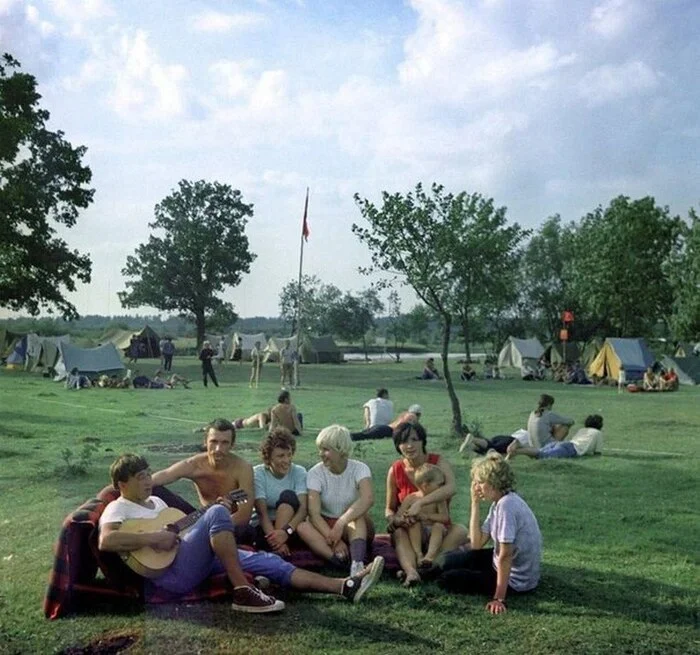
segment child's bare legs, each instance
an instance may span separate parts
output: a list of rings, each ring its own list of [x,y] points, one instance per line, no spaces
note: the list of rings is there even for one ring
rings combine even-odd
[[[416,522],[407,529],[411,546],[415,555],[417,563],[423,558],[422,548],[422,525],[420,522]]]
[[[423,565],[424,566],[432,565],[434,558],[440,553],[446,531],[445,526],[441,523],[434,523],[430,528],[430,534],[427,552],[423,558],[419,561],[419,566]]]

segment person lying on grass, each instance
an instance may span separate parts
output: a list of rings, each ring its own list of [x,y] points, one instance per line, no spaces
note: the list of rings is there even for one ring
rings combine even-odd
[[[602,454],[603,444],[603,436],[602,432],[603,418],[599,415],[590,415],[585,419],[584,428],[578,430],[570,440],[564,441],[568,431],[568,426],[554,426],[554,441],[539,449],[530,447],[520,447],[509,453],[506,459],[522,454],[536,459],[559,458],[570,458],[591,455]]]
[[[447,501],[443,500],[423,506],[415,521],[408,529],[409,539],[418,563],[418,569],[431,567],[434,559],[440,553],[446,532],[450,525],[449,509]],[[431,493],[444,485],[446,481],[444,473],[438,466],[427,463],[419,467],[415,473],[415,484],[418,491],[407,495],[396,513],[400,517],[405,516],[412,505],[418,500],[422,500]]]
[[[232,422],[236,430],[249,428],[266,429],[270,423],[270,408],[256,413],[246,418],[241,417],[233,420]],[[208,425],[193,429],[193,433],[206,432],[208,429]]]
[[[158,577],[145,579],[147,595],[150,585],[180,595],[187,594],[213,573],[226,572],[233,588],[232,610],[253,613],[279,612],[285,608],[284,603],[248,584],[245,573],[265,577],[278,585],[304,591],[337,594],[353,602],[359,602],[380,577],[384,563],[381,557],[376,558],[370,566],[365,567],[354,576],[341,579],[327,577],[297,568],[272,553],[241,551],[237,549],[232,519],[227,507],[217,503],[210,506],[194,525],[179,534],[167,529],[134,533],[121,530],[122,524],[129,519],[155,519],[168,506],[158,497],[152,495],[153,481],[146,459],[132,454],[124,454],[113,463],[110,471],[113,485],[121,493],[120,497],[107,505],[100,519],[98,545],[100,550],[126,554],[146,546],[162,552],[177,549],[173,562]]]
[[[285,428],[277,427],[264,438],[261,444],[260,451],[263,463],[254,467],[255,511],[250,523],[256,528],[256,545],[259,549],[272,551],[283,557],[289,556],[290,552],[289,546],[292,541],[300,542],[296,530],[299,525],[307,517],[307,488],[306,483],[307,473],[305,468],[293,463],[296,446],[295,437]]]
[[[420,423],[422,412],[422,407],[418,404],[411,404],[408,408],[392,421],[386,425],[375,425],[375,426],[356,433],[351,433],[351,437],[353,441],[358,441],[371,439],[392,437],[395,429],[400,425],[405,423],[416,424]]]
[[[438,560],[432,574],[439,574],[436,583],[447,592],[467,594],[483,594],[493,598],[486,605],[486,610],[494,615],[506,612],[506,598],[508,594],[518,594],[534,590],[539,584],[542,543],[541,533],[536,519],[531,509],[515,491],[516,481],[511,466],[497,453],[493,452],[473,462],[471,472],[470,545],[468,549],[444,553]],[[486,520],[480,524],[480,504],[483,500],[491,503]],[[489,541],[493,541],[493,548],[484,548]]]
[[[387,529],[392,535],[393,542],[402,571],[405,586],[409,587],[422,581],[418,571],[418,559],[411,543],[409,531],[412,526],[419,521],[421,511],[432,504],[449,501],[456,492],[455,476],[449,462],[438,454],[428,453],[426,449],[427,433],[421,424],[402,423],[396,428],[393,435],[394,446],[401,457],[390,467],[387,475],[385,513]],[[418,491],[415,478],[416,471],[426,463],[436,466],[441,470],[445,478],[445,483],[421,498],[416,499],[406,511],[400,514],[398,510],[408,495]],[[454,549],[467,541],[468,534],[464,526],[451,524],[447,529],[442,546],[446,550]]]
[[[255,536],[255,530],[249,525],[253,508],[252,502],[236,506],[224,497],[234,489],[242,489],[253,500],[254,495],[253,470],[251,464],[239,456],[232,452],[236,435],[233,424],[228,420],[219,418],[211,422],[207,427],[204,438],[206,452],[189,457],[153,474],[154,486],[164,486],[186,478],[194,483],[200,502],[204,507],[220,501],[231,511],[236,531],[236,537],[239,543],[252,544]]]
[[[317,436],[316,443],[321,461],[309,470],[307,476],[308,500],[308,521],[298,525],[297,533],[314,553],[339,566],[350,566],[351,576],[363,568],[368,548],[374,538],[374,527],[368,513],[374,501],[370,468],[363,462],[349,458],[353,447],[349,431],[341,425],[332,425],[323,429]]]

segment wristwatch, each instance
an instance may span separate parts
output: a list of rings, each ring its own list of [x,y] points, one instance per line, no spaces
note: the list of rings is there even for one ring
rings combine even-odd
[[[294,528],[288,524],[284,526],[283,525],[283,529],[287,534],[288,536],[292,536],[294,533]]]

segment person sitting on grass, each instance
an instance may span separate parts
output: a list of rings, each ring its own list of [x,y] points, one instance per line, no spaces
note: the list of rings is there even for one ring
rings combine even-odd
[[[569,429],[565,426],[555,426],[553,432],[554,440],[541,448],[523,447],[518,448],[508,455],[507,459],[516,455],[526,455],[536,459],[559,458],[568,458],[602,454],[603,444],[603,436],[602,432],[603,418],[599,415],[590,415],[585,419],[584,428],[578,430],[569,441],[564,441]]]
[[[332,425],[323,429],[317,436],[316,443],[321,461],[309,470],[307,476],[308,500],[308,521],[298,525],[297,531],[302,540],[318,555],[338,566],[350,566],[350,575],[362,570],[369,545],[374,538],[374,527],[368,513],[374,501],[370,468],[363,462],[349,458],[353,447],[349,431],[341,425]]]
[[[364,415],[364,429],[360,432],[351,434],[352,440],[360,440],[380,438],[385,438],[392,435],[392,430],[391,425],[394,410],[393,403],[389,398],[389,391],[385,388],[379,388],[375,397],[366,402],[363,407]]]
[[[648,367],[645,372],[643,378],[643,391],[654,391],[658,390],[659,386],[657,377],[654,373],[652,367]]]
[[[283,602],[249,585],[245,573],[265,577],[276,584],[302,591],[337,594],[357,604],[381,576],[384,563],[380,556],[354,576],[341,579],[327,577],[297,568],[273,553],[238,551],[234,534],[234,525],[228,510],[224,505],[216,503],[210,506],[191,528],[178,534],[164,526],[160,529],[141,532],[131,532],[120,529],[128,519],[155,519],[168,505],[159,497],[151,495],[154,484],[147,462],[143,457],[125,453],[113,463],[110,471],[113,485],[121,494],[119,498],[109,503],[100,518],[98,544],[99,550],[124,554],[146,547],[161,551],[177,550],[173,562],[157,577],[144,579],[147,597],[154,587],[179,595],[186,595],[213,573],[226,572],[233,588],[232,610],[250,613],[280,612],[286,606]]]
[[[446,532],[450,525],[449,509],[446,501],[442,500],[423,507],[417,516],[417,520],[408,529],[409,538],[418,563],[418,570],[431,567],[434,559],[440,553]],[[405,497],[397,512],[398,517],[406,516],[409,509],[418,499],[423,499],[431,493],[444,485],[446,481],[445,476],[441,469],[434,465],[425,463],[415,471],[415,484],[418,490]]]
[[[539,399],[537,407],[530,414],[528,420],[527,428],[530,438],[530,443],[531,447],[539,449],[540,448],[553,440],[553,429],[554,425],[570,426],[574,424],[574,420],[570,418],[554,413],[552,408],[555,401],[553,397],[547,394],[542,394]],[[519,442],[515,441],[508,448],[509,453],[519,446]]]
[[[419,520],[418,516],[425,507],[444,501],[449,502],[456,492],[456,483],[454,473],[447,459],[435,453],[427,453],[427,434],[422,424],[402,423],[394,430],[393,439],[395,447],[401,458],[393,463],[387,474],[385,513],[388,532],[392,533],[392,539],[402,571],[400,575],[404,580],[404,586],[409,587],[422,581],[418,569],[418,559],[411,544],[409,529]],[[400,514],[398,510],[407,496],[418,491],[415,482],[415,472],[427,462],[440,468],[445,478],[445,483],[425,496],[416,499],[407,510]],[[446,550],[454,549],[466,542],[468,536],[466,527],[452,523],[445,534],[442,547]]]
[[[223,502],[232,514],[232,519],[236,529],[236,538],[240,543],[253,544],[256,531],[249,524],[252,514],[253,502],[237,505],[226,499],[226,495],[235,489],[243,489],[250,499],[254,498],[253,470],[251,465],[244,459],[232,452],[236,436],[235,429],[232,423],[225,419],[216,419],[207,426],[204,438],[205,452],[175,463],[166,469],[153,473],[154,485],[161,486],[170,484],[182,479],[193,481],[202,507],[218,502]]]
[[[270,422],[269,429],[272,430],[278,427],[284,427],[290,431],[294,436],[301,436],[302,432],[303,418],[291,401],[291,394],[287,389],[283,389],[278,396],[278,403],[270,409]]]
[[[467,361],[462,361],[462,367],[460,375],[460,380],[465,381],[470,381],[476,378],[476,373]]]
[[[670,370],[664,374],[659,377],[659,389],[662,391],[677,391],[679,387],[679,379],[677,374],[674,368],[670,368]]]
[[[260,451],[263,463],[253,467],[255,491],[255,513],[250,521],[257,529],[256,546],[260,549],[273,551],[286,558],[290,553],[289,544],[294,539],[299,540],[295,535],[297,527],[307,517],[307,502],[306,469],[292,462],[296,448],[296,442],[292,434],[285,428],[277,427],[264,438],[261,444]]]
[[[391,422],[385,426],[378,425],[367,430],[351,434],[352,441],[359,441],[369,439],[393,437],[394,432],[399,425],[406,423],[414,425],[419,424],[422,416],[422,407],[418,404],[411,404],[406,411],[401,413]]]
[[[426,359],[424,368],[421,376],[418,376],[418,379],[427,380],[437,380],[441,378],[435,364],[433,356]]]
[[[77,390],[93,387],[92,382],[88,376],[79,373],[79,369],[75,366],[66,377],[65,386],[66,389]]]
[[[484,594],[492,598],[486,605],[486,610],[492,614],[499,614],[506,611],[506,594],[518,594],[532,591],[539,584],[542,543],[542,539],[537,520],[531,509],[515,491],[516,481],[511,466],[497,453],[489,453],[486,457],[475,460],[471,469],[471,480],[470,545],[468,549],[444,553],[439,559],[432,573],[437,576],[437,584],[448,592],[466,594]],[[480,525],[480,504],[483,500],[491,503],[486,520]],[[489,541],[493,542],[494,548],[484,548]]]

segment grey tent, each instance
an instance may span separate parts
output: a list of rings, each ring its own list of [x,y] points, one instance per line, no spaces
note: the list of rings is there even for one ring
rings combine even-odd
[[[110,336],[103,336],[103,342],[107,341],[113,344],[126,355],[130,355],[129,351],[132,337],[136,337],[139,349],[138,358],[160,358],[160,346],[159,348],[160,336],[153,329],[146,325],[140,330],[120,330]]]
[[[523,364],[533,367],[536,367],[540,358],[545,350],[537,338],[526,339],[522,339],[514,337],[509,337],[499,354],[498,363],[498,367],[509,367],[522,368]]]
[[[678,376],[678,380],[680,384],[689,385],[695,385],[700,384],[700,357],[695,356],[685,357],[673,357],[665,356],[662,361],[662,365],[667,370],[674,369]]]
[[[345,360],[343,354],[330,335],[317,337],[307,337],[303,339],[300,351],[301,362],[306,363],[341,363]]]
[[[59,342],[58,346],[60,356],[55,368],[57,374],[54,380],[59,381],[65,378],[68,372],[76,368],[80,374],[93,377],[96,375],[105,374],[109,375],[119,373],[125,369],[118,351],[114,344],[110,343],[91,349],[82,348],[69,343]]]
[[[26,369],[30,371],[40,370],[41,369],[46,370],[50,368],[54,368],[59,358],[58,343],[63,342],[67,343],[71,340],[70,335],[66,335],[55,337],[44,337],[33,334],[28,334],[28,346],[26,360]]]
[[[294,336],[285,338],[281,337],[271,337],[267,342],[264,352],[264,362],[280,362],[280,354],[284,347],[289,344],[294,348],[296,348],[297,340],[296,334]]]
[[[581,355],[579,347],[575,342],[568,343],[555,343],[549,344],[542,355],[542,359],[549,365],[555,365],[563,363],[571,364],[579,360]]]
[[[689,342],[679,342],[674,353],[674,357],[687,358],[695,355],[696,344]]]
[[[594,337],[583,346],[581,353],[581,361],[584,367],[587,369],[597,356],[603,345],[603,340],[597,337]]]

